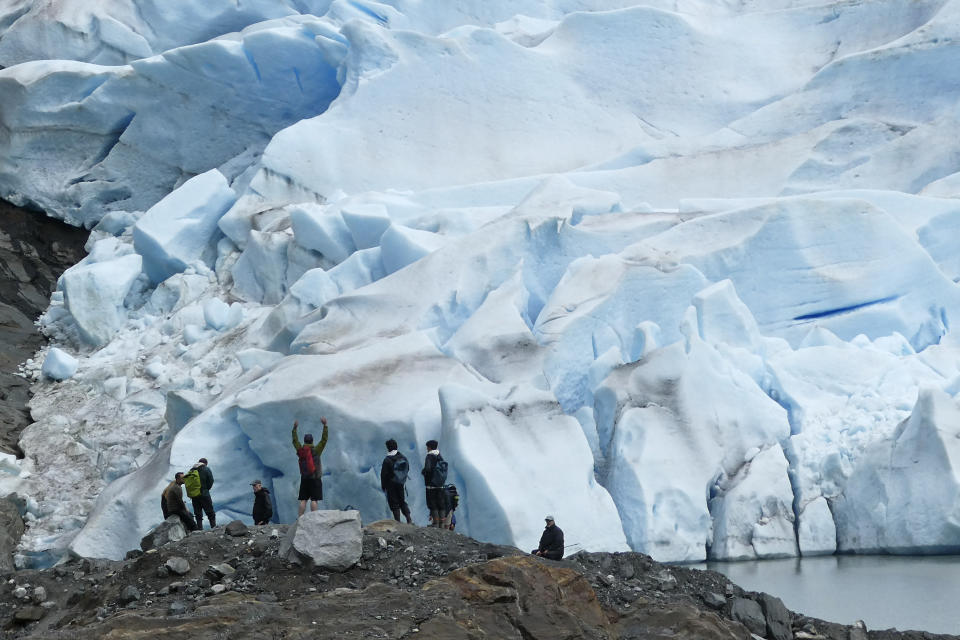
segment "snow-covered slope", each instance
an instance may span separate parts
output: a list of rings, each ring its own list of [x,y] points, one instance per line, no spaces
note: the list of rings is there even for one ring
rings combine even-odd
[[[462,497],[458,525],[476,538],[535,546],[543,513],[553,513],[571,541],[589,549],[637,549],[663,560],[767,557],[855,550],[918,553],[960,550],[960,464],[952,451],[960,387],[960,259],[955,248],[960,226],[956,15],[960,2],[924,0],[750,3],[575,0],[431,3],[410,0],[261,3],[89,3],[81,10],[64,1],[21,2],[0,21],[0,167],[0,196],[92,229],[88,257],[64,274],[41,326],[79,361],[76,373],[60,383],[40,378],[41,356],[24,370],[38,378],[23,462],[5,461],[2,486],[31,498],[20,564],[46,564],[66,552],[118,558],[160,519],[156,496],[172,474],[205,455],[217,479],[212,495],[221,517],[250,518],[249,480],[259,476],[274,494],[278,519],[295,519],[298,472],[288,432],[293,421],[316,433],[321,415],[332,425],[324,462],[326,507],[358,507],[366,520],[388,515],[377,477],[385,438],[394,437],[413,462],[409,501],[421,523],[426,511],[418,471],[426,439],[438,438]]]

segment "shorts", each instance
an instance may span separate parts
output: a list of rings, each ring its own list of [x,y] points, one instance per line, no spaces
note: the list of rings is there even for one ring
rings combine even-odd
[[[298,496],[298,500],[303,501],[308,500],[315,501],[319,501],[323,499],[322,480],[319,478],[306,477],[302,476]]]
[[[410,511],[405,499],[405,489],[404,485],[391,483],[385,492],[389,508],[391,510],[399,509],[404,512]]]

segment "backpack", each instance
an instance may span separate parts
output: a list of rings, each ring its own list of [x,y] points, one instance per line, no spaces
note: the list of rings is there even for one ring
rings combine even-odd
[[[450,509],[450,511],[454,511],[457,507],[459,503],[459,494],[457,489],[455,485],[451,484],[443,486],[446,492]]]
[[[407,479],[409,468],[409,464],[406,458],[402,454],[398,453],[393,458],[392,463],[393,477],[392,482],[399,485],[403,485]]]
[[[448,468],[448,464],[442,457],[438,455],[437,460],[432,470],[429,485],[436,487],[441,487],[445,484]]]
[[[200,496],[202,492],[202,487],[198,470],[196,469],[191,469],[188,473],[184,475],[184,485],[186,489],[187,496],[190,498],[195,498]]]
[[[310,445],[304,445],[297,451],[299,462],[300,472],[301,476],[313,476],[316,471],[316,467],[313,454],[313,447]]]

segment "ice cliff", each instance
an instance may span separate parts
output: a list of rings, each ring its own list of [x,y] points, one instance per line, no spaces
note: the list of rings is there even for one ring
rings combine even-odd
[[[324,462],[326,508],[356,507],[367,521],[388,515],[377,477],[385,438],[396,438],[413,462],[409,497],[418,521],[426,512],[418,474],[425,439],[438,438],[462,497],[458,526],[477,538],[532,548],[547,512],[586,550],[641,550],[660,560],[770,557],[843,551],[916,553],[960,551],[960,459],[956,450],[960,347],[953,329],[960,318],[960,200],[958,1],[946,0],[807,2],[541,0],[426,3],[413,0],[208,3],[23,1],[0,12],[0,197],[90,229],[87,257],[64,273],[40,323],[58,349],[43,376],[43,352],[24,371],[37,380],[22,461],[4,460],[0,488],[30,497],[20,565],[48,564],[64,553],[121,558],[160,517],[157,495],[172,474],[205,455],[217,478],[213,494],[218,513],[250,520],[249,480],[263,478],[281,522],[293,521],[298,470],[288,437],[292,420],[315,432],[323,415],[332,427]]]

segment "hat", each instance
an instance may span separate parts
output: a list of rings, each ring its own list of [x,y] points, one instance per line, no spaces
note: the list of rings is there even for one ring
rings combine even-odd
[[[549,515],[545,516],[545,521],[554,521],[554,517],[552,515]]]
[[[197,461],[205,465],[209,464],[208,463],[207,459],[202,457]]]
[[[252,485],[250,486],[257,485],[262,485],[262,483],[260,479],[255,479],[254,481],[250,483]]]
[[[308,433],[304,435],[304,443],[311,444],[313,443],[313,435],[310,433]]]

